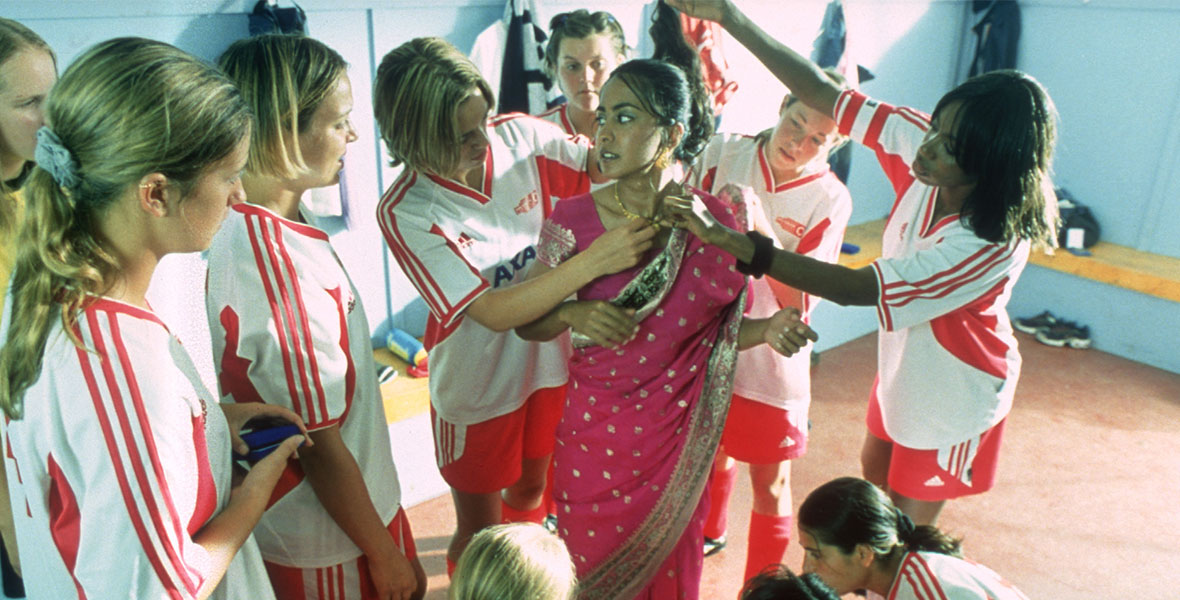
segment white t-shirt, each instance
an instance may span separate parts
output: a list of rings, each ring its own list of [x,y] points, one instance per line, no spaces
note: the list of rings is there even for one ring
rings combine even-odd
[[[376,512],[387,525],[395,516],[401,499],[372,352],[370,331],[361,300],[324,232],[306,224],[290,221],[263,207],[250,204],[234,205],[209,249],[206,305],[219,384],[224,401],[270,403],[291,409],[303,418],[309,431],[338,425],[342,440],[357,462]],[[323,567],[349,560],[363,554],[324,508],[295,460],[291,462],[272,496],[271,503],[255,531],[266,560],[291,567]]]
[[[724,133],[714,135],[698,159],[690,175],[690,183],[714,194],[729,183],[750,186],[759,199],[764,220],[753,214],[759,207],[751,207],[750,221],[767,223],[782,248],[828,262],[836,262],[852,209],[851,196],[846,188],[825,165],[788,182],[776,185],[761,143],[753,136]],[[734,389],[734,394],[802,415],[803,423],[810,400],[810,357],[812,348],[810,344],[791,357],[782,356],[765,344],[740,352]],[[751,308],[746,315],[756,319],[770,316],[783,307],[775,292],[785,287],[768,277],[750,279]],[[805,322],[819,298],[802,293],[802,309]]]
[[[229,502],[231,472],[229,431],[224,417],[213,396],[205,388],[186,351],[153,312],[110,299],[100,297],[79,316],[76,331],[86,349],[76,348],[54,316],[39,377],[24,395],[24,417],[6,424],[5,459],[28,598],[193,598],[209,574],[210,556],[191,537]],[[274,598],[252,537],[234,559],[213,598]]]
[[[465,308],[486,291],[520,283],[534,259],[541,225],[557,200],[587,191],[589,179],[584,170],[589,149],[584,137],[572,138],[550,124],[523,114],[501,115],[489,123],[488,135],[490,146],[484,168],[485,178],[479,191],[439,177],[407,169],[385,194],[377,210],[378,221],[390,250],[430,310],[425,343],[429,351],[431,402],[441,419],[460,425],[476,424],[517,410],[534,390],[565,384],[568,341],[563,338],[541,343],[523,341],[512,331],[497,333],[464,316]]]
[[[883,231],[882,258],[873,263],[881,293],[877,305],[880,326],[878,359],[879,397],[885,429],[893,440],[912,449],[933,449],[953,445],[993,427],[1010,412],[1021,361],[1006,309],[1014,284],[1028,261],[1030,243],[1018,239],[1002,245],[979,238],[953,214],[931,223],[938,188],[917,182],[909,168],[929,126],[929,117],[912,109],[880,103],[854,91],[846,91],[839,97],[834,113],[841,132],[873,149],[898,195]]]
[[[1024,594],[990,569],[972,561],[943,554],[924,552],[912,552],[905,555],[893,585],[885,600],[1028,600]]]

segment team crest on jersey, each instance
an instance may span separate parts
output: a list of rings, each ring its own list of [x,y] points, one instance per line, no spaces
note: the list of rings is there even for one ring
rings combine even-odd
[[[785,231],[799,238],[802,238],[806,230],[805,225],[786,217],[775,217],[776,224]]]
[[[529,262],[536,258],[536,252],[535,247],[530,245],[516,255],[505,264],[502,264],[496,267],[494,276],[493,287],[499,288],[503,283],[508,283],[512,282],[516,274],[523,272],[527,269]]]
[[[474,243],[474,239],[469,235],[465,232],[461,232],[458,237],[456,241],[457,246],[461,249],[466,249],[470,247]]]
[[[519,215],[526,213],[534,208],[540,203],[540,195],[535,191],[532,191],[522,199],[514,209],[515,213]]]

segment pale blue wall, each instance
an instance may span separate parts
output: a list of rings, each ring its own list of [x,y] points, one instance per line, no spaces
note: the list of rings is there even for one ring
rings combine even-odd
[[[1165,0],[1025,0],[1020,66],[1045,82],[1062,114],[1057,180],[1094,208],[1110,241],[1180,257],[1180,238],[1174,232],[1180,221],[1180,75],[1177,63],[1180,4]],[[441,35],[468,51],[476,35],[503,13],[501,0],[304,0],[313,34],[341,52],[351,65],[360,140],[349,148],[347,169],[352,219],[325,223],[361,292],[371,322],[379,336],[391,323],[417,333],[422,331],[426,311],[384,247],[372,215],[381,192],[395,174],[384,165],[369,100],[375,62],[389,49],[417,35]],[[853,54],[878,76],[863,89],[884,100],[928,110],[961,79],[962,65],[974,42],[967,38],[969,4],[959,0],[845,0]],[[253,0],[0,0],[0,14],[20,20],[44,36],[56,49],[63,67],[93,42],[120,35],[140,35],[168,41],[210,60],[246,31],[246,16]],[[161,271],[154,302],[200,361],[208,348],[201,305],[200,257],[173,257]],[[723,130],[754,132],[772,124],[784,89],[731,38],[723,46],[741,88],[727,109]],[[826,0],[748,0],[738,3],[770,32],[794,47],[808,52],[823,13]],[[893,196],[871,153],[857,147],[850,187],[855,201],[854,224],[883,217]],[[845,309],[823,304],[814,321],[826,339],[821,348],[868,333],[876,327],[873,309]],[[633,41],[639,29],[640,1],[610,0],[592,3],[617,15]],[[1028,277],[1017,289],[1014,307],[1041,305],[1024,299],[1052,296],[1039,286],[1058,284],[1042,277]],[[1054,296],[1048,307],[1069,314],[1073,305],[1103,301],[1110,288],[1100,286],[1082,298]],[[1180,320],[1175,303],[1151,305],[1164,329],[1176,330]],[[546,15],[590,4],[571,0],[538,0]],[[1079,307],[1076,313],[1102,315]],[[1111,351],[1132,351],[1122,344]]]

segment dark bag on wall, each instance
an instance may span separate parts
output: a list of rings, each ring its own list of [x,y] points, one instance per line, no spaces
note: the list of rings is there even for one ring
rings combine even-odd
[[[278,8],[276,0],[259,0],[249,16],[249,32],[251,36],[273,33],[296,34],[306,34],[306,16],[302,8],[294,2],[291,8]]]
[[[1058,197],[1061,220],[1061,224],[1058,234],[1059,245],[1063,248],[1071,247],[1069,239],[1071,229],[1081,230],[1082,242],[1082,248],[1089,248],[1096,244],[1099,240],[1101,232],[1100,226],[1088,207],[1076,201],[1069,192],[1059,187],[1056,191]],[[1078,247],[1075,241],[1072,247]]]

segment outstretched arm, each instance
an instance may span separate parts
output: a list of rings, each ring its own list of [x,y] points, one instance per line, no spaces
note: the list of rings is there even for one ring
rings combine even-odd
[[[790,356],[798,352],[810,342],[818,340],[818,334],[802,321],[800,311],[792,306],[780,310],[770,317],[758,319],[744,318],[740,326],[738,344],[739,350],[744,350],[763,343],[770,345],[775,351],[785,356]]]
[[[689,15],[718,22],[769,69],[771,73],[787,86],[792,94],[810,107],[824,114],[831,115],[841,90],[816,64],[772,38],[763,30],[755,24],[729,0],[666,0],[669,5]]]
[[[772,247],[772,258],[767,275],[785,284],[807,293],[844,305],[876,306],[879,294],[876,274],[871,267],[853,269]],[[748,263],[753,259],[755,248],[753,242],[744,234],[733,230],[716,221],[700,199],[694,195],[687,197],[667,197],[664,204],[667,218],[676,226],[685,228],[707,243],[718,247],[743,262]]]

